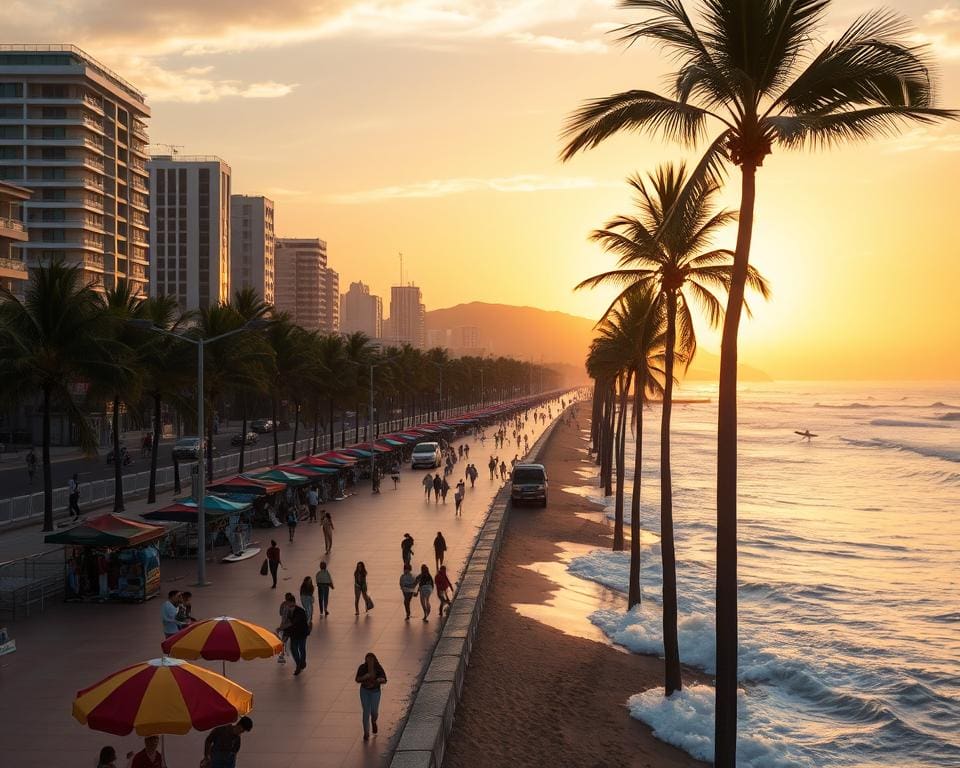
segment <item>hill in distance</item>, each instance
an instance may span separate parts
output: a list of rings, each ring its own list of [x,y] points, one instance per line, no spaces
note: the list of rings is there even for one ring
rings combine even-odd
[[[593,333],[594,321],[588,318],[533,307],[473,302],[448,308],[428,311],[425,316],[426,331],[450,329],[462,326],[474,326],[480,329],[480,343],[487,354],[500,355],[571,367],[575,382],[586,380],[584,362]],[[701,348],[685,378],[689,380],[716,380],[719,369],[719,356],[709,353]],[[762,371],[740,364],[740,379],[748,381],[769,381],[770,377]]]

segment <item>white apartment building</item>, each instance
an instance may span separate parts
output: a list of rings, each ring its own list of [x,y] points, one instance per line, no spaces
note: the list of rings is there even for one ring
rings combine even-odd
[[[420,288],[412,284],[405,286],[391,286],[390,321],[390,341],[400,344],[406,343],[423,350],[426,341],[425,326],[425,309]]]
[[[191,156],[168,155],[152,157],[148,163],[151,194],[153,205],[150,215],[150,296],[173,295],[184,309],[191,310],[210,307],[229,300],[231,296],[231,169],[222,159],[212,156]]]
[[[263,196],[231,195],[231,290],[235,292],[244,288],[252,288],[269,304],[275,304],[275,261],[274,202]]]
[[[104,288],[113,287],[117,279],[126,279],[146,294],[149,267],[148,238],[149,195],[146,169],[148,139],[145,120],[151,115],[144,94],[77,47],[70,45],[4,45],[0,45],[0,179],[31,190],[34,195],[23,205],[29,239],[19,247],[29,268],[58,257],[81,267],[84,279]]]
[[[321,330],[327,333],[339,333],[341,328],[339,281],[339,274],[328,266],[324,269],[323,278],[324,312],[321,322]]]
[[[369,339],[380,339],[383,335],[382,301],[380,297],[370,293],[370,287],[361,282],[355,282],[350,285],[349,290],[341,295],[340,306],[340,321],[341,331],[348,334],[356,332],[364,333]]]
[[[295,323],[308,330],[322,330],[326,313],[325,276],[327,261],[326,242],[317,238],[277,238],[275,249],[275,306],[278,311],[286,312]]]

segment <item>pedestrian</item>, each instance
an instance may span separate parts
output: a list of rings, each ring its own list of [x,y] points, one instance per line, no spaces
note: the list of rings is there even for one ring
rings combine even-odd
[[[469,453],[470,449],[468,444],[464,445],[464,453],[465,457],[469,460]]]
[[[428,502],[433,488],[433,475],[429,472],[427,472],[422,481],[423,486],[425,491],[425,497]]]
[[[433,543],[435,554],[437,569],[443,564],[446,550],[447,550],[447,545],[442,532],[438,531]]]
[[[405,620],[409,620],[411,616],[410,611],[410,604],[416,592],[416,580],[412,573],[412,567],[409,563],[405,563],[403,567],[403,572],[400,578],[399,583],[402,593],[404,602]]]
[[[443,482],[439,473],[435,474],[432,482],[433,484],[434,495],[435,503],[439,501],[440,492]]]
[[[354,574],[355,604],[355,615],[359,615],[359,602],[362,595],[365,605],[365,612],[369,612],[374,606],[373,600],[369,596],[367,592],[367,572],[363,561],[358,561]]]
[[[235,768],[237,754],[240,750],[242,734],[250,731],[254,725],[250,717],[243,716],[235,724],[219,726],[209,733],[204,742],[204,756],[201,763],[201,768]]]
[[[506,473],[507,469],[505,461],[501,461],[499,467],[501,480],[504,481],[506,480]]]
[[[294,505],[289,505],[288,507],[286,520],[289,534],[289,542],[293,542],[294,540],[298,519],[296,508]]]
[[[314,608],[314,601],[315,587],[311,576],[306,576],[300,586],[300,603],[307,616],[307,620],[308,624],[312,624]]]
[[[165,639],[169,638],[178,632],[181,628],[177,620],[178,616],[180,597],[180,591],[171,589],[168,593],[168,599],[163,603],[161,611],[162,615],[162,626]]]
[[[306,667],[306,640],[310,632],[310,626],[304,608],[297,605],[292,595],[288,594],[289,612],[289,625],[287,632],[290,644],[291,655],[295,663],[294,676],[298,676]]]
[[[164,768],[164,763],[163,756],[159,749],[160,738],[156,735],[151,735],[144,738],[144,748],[135,754],[130,764],[130,768]]]
[[[444,605],[450,606],[452,600],[451,594],[452,590],[452,585],[447,574],[445,565],[440,565],[435,580],[435,584],[439,601],[439,606],[438,615],[442,618]]]
[[[277,584],[277,575],[279,567],[282,565],[280,549],[275,540],[271,540],[271,545],[267,550],[266,557],[270,574],[272,578],[272,588],[276,588]]]
[[[323,616],[329,615],[328,607],[329,597],[329,591],[334,588],[332,577],[327,568],[327,563],[322,560],[315,578],[317,588],[319,595],[319,614]]]
[[[178,606],[177,620],[178,626],[182,628],[197,621],[192,615],[192,593],[188,591],[180,592],[180,598]]]
[[[364,663],[360,665],[356,673],[355,682],[360,683],[360,697],[362,708],[363,737],[365,741],[369,739],[371,727],[374,734],[378,732],[377,724],[381,694],[381,686],[387,682],[386,674],[376,656],[372,652],[366,654]]]
[[[308,522],[313,523],[317,522],[317,510],[319,503],[319,496],[316,487],[311,486],[307,492],[308,518]]]
[[[117,768],[117,754],[115,749],[111,746],[104,746],[100,751],[97,766],[97,768]],[[128,753],[128,758],[131,757],[132,753]]]
[[[493,480],[496,467],[496,462],[495,458],[491,455],[488,465],[489,472],[491,481]]]
[[[280,623],[277,629],[276,633],[283,643],[283,647],[278,657],[278,663],[282,664],[286,663],[286,657],[285,653],[289,638],[290,620],[293,608],[296,604],[295,599],[292,594],[288,592],[281,603],[279,609]]]
[[[446,498],[450,489],[449,483],[445,476],[442,481],[441,488],[441,497],[444,504],[445,504]]]
[[[29,484],[32,486],[34,478],[36,472],[37,460],[33,447],[31,447],[25,458],[28,475]]]
[[[434,588],[434,583],[433,578],[430,573],[427,564],[422,564],[420,574],[416,577],[417,593],[419,594],[421,606],[424,613],[423,622],[427,622],[431,611],[430,598]]]
[[[78,479],[78,474],[74,473],[68,483],[68,500],[69,510],[74,521],[78,520],[81,514],[79,506],[79,495],[80,495]]]
[[[465,493],[462,481],[457,485],[457,489],[455,493],[455,515],[459,517],[462,513],[462,505]]]
[[[334,527],[331,515],[324,509],[322,512],[322,522],[321,522],[325,545],[325,553],[329,554],[332,548]]]
[[[404,564],[410,564],[412,559],[414,541],[413,537],[408,533],[405,533],[401,543],[401,551]]]

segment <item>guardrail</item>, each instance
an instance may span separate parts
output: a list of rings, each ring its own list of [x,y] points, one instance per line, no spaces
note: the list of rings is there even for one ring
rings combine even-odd
[[[0,564],[0,614],[15,619],[21,616],[28,616],[34,611],[42,611],[47,601],[62,596],[64,589],[64,559],[62,547]]]

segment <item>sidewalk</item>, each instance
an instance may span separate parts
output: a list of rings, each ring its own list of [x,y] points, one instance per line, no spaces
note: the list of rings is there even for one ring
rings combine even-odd
[[[422,472],[405,469],[397,492],[387,477],[382,494],[373,496],[365,483],[346,501],[326,504],[336,526],[333,551],[327,559],[335,584],[328,619],[315,618],[313,632],[308,641],[307,670],[295,679],[291,664],[281,665],[270,659],[228,664],[226,674],[255,693],[254,730],[245,737],[238,765],[259,768],[312,768],[385,765],[392,751],[398,727],[434,643],[439,625],[435,595],[430,623],[423,623],[416,607],[411,621],[404,621],[398,580],[401,573],[400,540],[406,531],[416,539],[414,561],[434,567],[432,540],[441,529],[449,545],[446,562],[452,578],[457,579],[500,483],[488,479],[486,463],[493,450],[493,441],[460,440],[470,446],[471,460],[481,472],[475,490],[468,487],[461,518],[455,518],[452,491],[446,505],[423,501]],[[0,658],[0,735],[5,761],[23,768],[92,764],[101,745],[113,744],[121,755],[143,744],[135,735],[120,738],[90,731],[72,720],[69,708],[76,691],[127,665],[159,656],[161,598],[142,605],[59,604],[36,617],[9,623],[10,635],[17,641],[17,653]],[[273,628],[278,622],[278,607],[285,591],[296,593],[304,576],[314,574],[323,552],[320,526],[301,523],[294,544],[287,543],[287,529],[257,530],[254,537],[265,547],[272,535],[279,542],[285,567],[276,591],[259,574],[260,558],[232,565],[208,563],[209,587],[193,589],[194,615],[237,615]],[[381,702],[380,733],[368,742],[362,742],[359,697],[353,675],[369,649],[377,654],[389,677]],[[166,738],[167,763],[173,768],[198,764],[201,754],[202,734]],[[368,614],[353,615],[352,571],[359,558],[367,565],[370,594],[377,606]],[[173,588],[188,589],[195,575],[195,561],[164,561],[162,594]],[[0,534],[0,553],[13,546],[36,552],[43,535],[34,529]],[[527,422],[531,446],[545,427]],[[520,450],[509,443],[497,453],[507,461]],[[144,501],[127,505],[130,516],[147,509]],[[462,460],[455,466],[454,479],[459,479],[467,462]],[[198,662],[219,670],[220,663]]]

